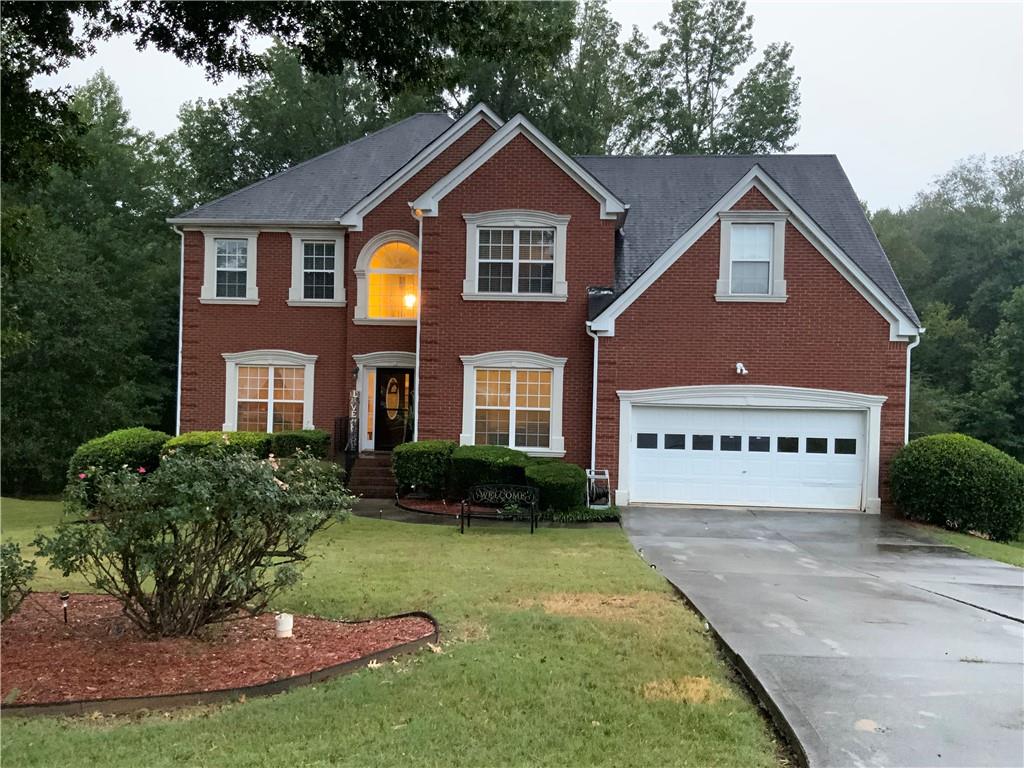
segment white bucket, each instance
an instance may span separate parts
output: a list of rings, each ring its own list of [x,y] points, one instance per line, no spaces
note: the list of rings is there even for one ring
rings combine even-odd
[[[292,638],[293,622],[293,615],[288,613],[281,613],[276,615],[275,620],[275,632],[278,639]]]

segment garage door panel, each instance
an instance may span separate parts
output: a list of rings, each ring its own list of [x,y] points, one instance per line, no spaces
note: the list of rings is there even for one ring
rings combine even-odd
[[[860,411],[795,409],[635,406],[632,413],[631,456],[630,466],[631,499],[638,502],[860,509],[864,474],[865,415]]]

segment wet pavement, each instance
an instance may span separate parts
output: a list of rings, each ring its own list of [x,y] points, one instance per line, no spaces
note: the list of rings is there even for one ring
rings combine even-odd
[[[958,766],[1024,766],[1024,569],[973,557],[931,539],[919,529],[885,517],[850,513],[629,508],[623,511],[623,527],[642,556],[668,578],[708,620],[789,735],[797,740],[810,766]]]

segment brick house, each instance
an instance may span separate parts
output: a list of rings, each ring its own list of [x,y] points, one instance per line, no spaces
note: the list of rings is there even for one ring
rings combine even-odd
[[[182,270],[178,429],[271,430],[352,425],[351,445],[364,454],[387,451],[406,440],[444,438],[467,444],[501,444],[608,472],[617,502],[878,510],[887,493],[888,460],[906,438],[910,352],[922,329],[835,156],[624,157],[566,155],[522,115],[504,122],[482,104],[455,121],[444,114],[419,114],[167,221],[182,233]]]

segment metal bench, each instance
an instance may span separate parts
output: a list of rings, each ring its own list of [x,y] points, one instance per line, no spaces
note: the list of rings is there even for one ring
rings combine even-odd
[[[538,523],[539,509],[539,496],[538,489],[530,486],[500,485],[477,485],[470,487],[466,497],[461,503],[460,514],[460,533],[464,533],[466,527],[470,527],[473,516],[483,519],[504,520],[522,519],[528,517],[530,522],[530,533],[533,534]]]

